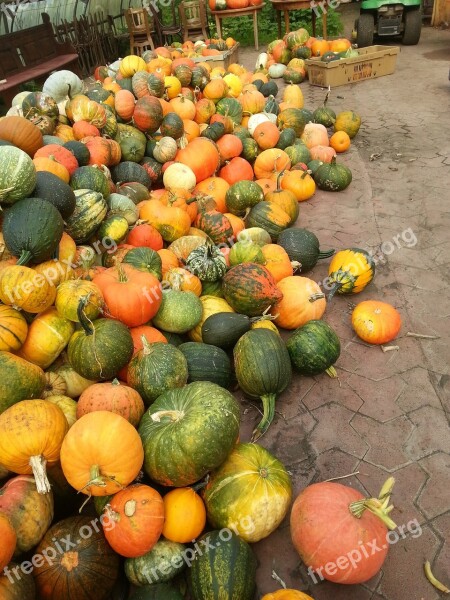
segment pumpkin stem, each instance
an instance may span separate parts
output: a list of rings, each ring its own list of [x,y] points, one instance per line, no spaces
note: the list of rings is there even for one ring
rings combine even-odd
[[[144,355],[147,355],[151,353],[152,351],[151,345],[148,341],[145,335],[141,335],[141,340],[143,344],[143,351]]]
[[[263,417],[259,424],[254,430],[252,434],[251,441],[252,443],[256,442],[259,438],[263,436],[268,429],[272,422],[275,414],[275,408],[276,394],[266,394],[260,397],[263,405]]]
[[[338,377],[336,369],[335,370],[334,366],[331,366],[324,371],[332,378],[336,378]]]
[[[29,463],[32,469],[36,484],[36,488],[39,494],[45,494],[51,492],[51,487],[47,477],[46,470],[46,460],[42,455],[30,456]]]
[[[177,410],[161,410],[151,415],[151,419],[155,422],[160,422],[161,418],[168,417],[170,418],[172,422],[176,422],[181,420],[185,416],[184,412]]]
[[[90,469],[90,479],[83,488],[79,489],[79,493],[83,491],[92,486],[102,487],[106,487],[106,482],[110,481],[117,485],[120,489],[124,489],[124,486],[118,482],[114,476],[102,475],[100,469],[100,465],[92,465]],[[89,498],[87,500],[80,509],[80,513],[86,503],[92,495],[89,489],[88,494]]]
[[[119,282],[124,283],[128,282],[128,278],[121,263],[116,263],[118,273],[119,277]]]
[[[393,505],[389,506],[390,498],[395,481],[394,477],[389,477],[383,485],[378,498],[364,498],[361,500],[353,502],[349,505],[349,509],[352,515],[360,519],[365,510],[369,510],[383,522],[389,530],[394,530],[397,526],[394,521],[390,518],[389,513],[394,509]]]
[[[32,254],[30,250],[22,250],[21,254],[17,262],[17,265],[25,265],[31,260],[32,256]]]
[[[331,288],[327,298],[328,302],[329,302],[342,286],[343,284],[340,282],[334,282]]]
[[[111,383],[111,384],[115,386],[119,386],[120,385],[120,381],[116,378],[115,377]]]
[[[280,171],[277,177],[276,184],[276,192],[281,192],[283,191],[281,187],[281,180],[285,173],[285,172],[284,168],[282,171]]]
[[[320,250],[319,252],[318,259],[322,259],[331,257],[335,252],[335,249],[331,249],[327,250]]]
[[[301,270],[302,264],[298,261],[291,261],[291,265],[294,273],[299,270]]]
[[[317,293],[312,295],[309,297],[309,302],[312,303],[318,300],[318,299],[322,299],[325,298],[325,294],[321,293]]]
[[[84,309],[89,301],[89,294],[81,298],[78,305],[77,310],[77,316],[80,323],[86,335],[93,335],[94,331],[94,326],[93,328],[92,322],[86,315]]]

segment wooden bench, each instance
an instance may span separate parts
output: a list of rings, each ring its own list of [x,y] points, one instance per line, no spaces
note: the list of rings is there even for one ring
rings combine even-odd
[[[67,68],[79,74],[78,63],[78,56],[71,44],[57,42],[48,13],[42,13],[43,24],[20,31],[10,33],[0,36],[0,95],[8,106],[16,94],[20,85],[32,80],[41,81],[45,79],[49,73],[62,68]]]

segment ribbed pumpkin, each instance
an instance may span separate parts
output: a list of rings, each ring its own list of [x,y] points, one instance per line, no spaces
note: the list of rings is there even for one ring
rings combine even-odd
[[[187,363],[183,354],[176,348],[170,344],[159,342],[149,343],[143,338],[143,349],[132,358],[128,367],[127,376],[128,384],[139,392],[145,403],[149,405],[168,389],[183,387],[187,383],[188,377]]]
[[[79,516],[68,518],[59,522],[51,527],[36,550],[38,556],[55,556],[51,561],[45,560],[34,568],[35,581],[40,600],[55,600],[59,598],[75,598],[79,600],[107,600],[119,573],[119,558],[107,543],[101,530],[92,524],[92,517],[84,517]],[[76,546],[60,545],[62,540],[76,542]]]
[[[360,293],[373,279],[375,272],[375,263],[373,257],[365,250],[357,248],[350,248],[338,252],[334,255],[329,265],[327,283],[327,289],[330,290],[329,299],[336,293],[341,294],[353,294]]]
[[[29,328],[27,337],[24,343],[18,352],[19,356],[45,369],[51,365],[65,348],[69,341],[74,331],[74,326],[72,322],[60,315],[54,307],[51,307],[40,314],[34,319]]]
[[[0,351],[12,352],[19,350],[27,337],[28,327],[27,322],[21,313],[16,309],[6,305],[0,305]]]
[[[164,521],[164,507],[163,500],[159,493],[148,485],[136,484],[124,489],[115,494],[106,506],[102,525],[105,536],[111,547],[120,555],[129,558],[135,558],[143,555],[150,551],[158,540],[162,532]]]
[[[73,238],[77,244],[82,243],[87,241],[100,225],[107,213],[107,205],[102,193],[85,188],[75,189],[76,202],[76,206],[75,210],[66,222],[66,232]]]
[[[5,573],[0,575],[0,597],[4,600],[35,600],[36,594],[34,579],[32,574],[25,574],[21,571],[20,575],[20,579],[12,578],[8,577]],[[9,568],[12,572],[14,568],[20,568],[20,565],[11,562]]]
[[[287,513],[292,499],[292,485],[290,476],[282,464],[264,448],[256,444],[242,443],[237,445],[222,465],[216,470],[212,472],[203,493],[207,511],[208,520],[212,527],[218,529],[236,527],[235,532],[244,540],[251,543],[256,542],[270,535],[279,525]]]
[[[16,265],[9,265],[2,270],[0,281],[0,300],[7,305],[16,307],[31,313],[39,313],[45,310],[53,304],[56,294],[56,290],[51,281],[27,267]]]
[[[86,414],[78,419],[68,432],[61,447],[61,466],[65,477],[72,487],[89,496],[105,496],[116,493],[132,482],[138,474],[142,466],[143,458],[143,450],[141,442],[135,428],[124,418],[117,414],[107,411],[97,411]]]
[[[48,493],[51,489],[46,474],[46,465],[51,466],[59,461],[61,445],[68,430],[68,424],[63,412],[59,407],[45,400],[33,399],[35,400],[24,400],[12,406],[0,415],[0,463],[13,472],[24,475],[34,473],[38,493]]]
[[[279,302],[282,298],[282,294],[271,274],[264,266],[253,263],[244,263],[231,268],[223,278],[222,289],[226,300],[235,311],[250,316],[256,316],[260,315],[271,306]]]
[[[168,591],[174,588],[168,588],[165,584],[182,572],[186,565],[183,559],[183,553],[186,549],[183,544],[172,542],[162,538],[154,546],[151,551],[140,557],[124,560],[124,567],[125,575],[129,582],[138,587],[137,597],[135,594],[135,600],[139,600],[139,592],[141,595],[141,600],[158,599],[158,593],[164,593],[164,600],[182,600],[181,595],[172,596],[168,595]],[[148,595],[153,593],[153,597]]]
[[[237,440],[239,429],[239,406],[232,394],[218,385],[208,382],[194,382],[181,388],[168,390],[157,399],[143,416],[139,428],[145,453],[145,470],[152,480],[164,485],[179,487],[184,487],[198,481],[210,470],[219,466],[227,457]],[[199,425],[202,431],[199,436]]]
[[[2,146],[0,149],[0,163],[2,166],[0,173],[0,203],[4,205],[10,205],[30,195],[35,187],[37,179],[35,165],[29,156],[22,150],[13,146]]]
[[[35,154],[37,150],[43,146],[43,137],[41,131],[27,119],[21,116],[5,116],[0,122],[0,139],[11,142],[15,146],[27,153],[31,158]]]
[[[259,439],[268,429],[274,417],[275,411],[275,402],[278,394],[285,390],[291,381],[291,365],[288,352],[283,341],[279,335],[267,329],[253,329],[242,336],[237,343],[233,352],[237,380],[243,392],[253,398],[260,398],[263,405],[263,416],[260,422],[253,432],[252,441]]]
[[[271,313],[276,314],[275,322],[278,326],[287,329],[295,329],[303,325],[313,319],[320,319],[325,311],[326,305],[325,295],[318,284],[314,281],[305,277],[291,276],[285,278],[278,282],[278,287],[284,297],[271,309]]]
[[[77,418],[81,418],[85,414],[96,411],[105,410],[121,415],[133,425],[137,427],[145,409],[140,393],[115,379],[111,382],[106,382],[94,384],[85,389],[78,400],[77,405]]]
[[[291,221],[291,217],[279,206],[273,203],[263,201],[253,207],[247,217],[246,223],[250,227],[259,227],[267,231],[273,241],[276,241],[280,233],[290,225]]]
[[[217,281],[222,278],[226,271],[226,260],[218,247],[213,245],[210,241],[205,244],[203,244],[191,251],[187,258],[186,263],[187,268],[203,282],[212,282]]]
[[[352,180],[352,174],[350,169],[345,165],[336,163],[335,154],[328,162],[323,158],[320,159],[326,164],[322,164],[314,173],[314,179],[319,189],[327,191],[341,191],[347,188]]]
[[[316,189],[316,185],[314,180],[307,171],[298,170],[286,171],[281,180],[281,187],[282,189],[291,191],[296,197],[299,202],[307,200],[313,196]]]
[[[41,398],[46,386],[46,379],[43,370],[39,367],[7,351],[0,351],[0,368],[2,375],[0,379],[0,414],[14,404],[26,399]]]
[[[78,316],[82,329],[73,334],[68,345],[68,355],[69,361],[73,367],[81,376],[91,380],[107,380],[115,377],[119,370],[129,362],[133,352],[133,342],[127,326],[115,319],[98,319],[92,322],[84,314],[84,304],[88,301],[84,297],[80,302],[78,310]]]

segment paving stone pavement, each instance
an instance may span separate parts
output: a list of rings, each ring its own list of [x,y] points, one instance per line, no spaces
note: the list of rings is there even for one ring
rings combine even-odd
[[[353,170],[354,180],[346,191],[334,194],[318,191],[312,200],[301,204],[298,225],[315,231],[324,247],[362,246],[384,256],[378,264],[374,283],[356,297],[335,297],[324,316],[341,337],[342,353],[336,365],[339,379],[295,377],[291,388],[278,399],[276,420],[260,443],[282,460],[293,477],[295,496],[310,483],[359,472],[343,481],[367,494],[376,495],[387,476],[395,476],[393,516],[398,525],[419,522],[422,532],[392,545],[382,571],[372,580],[361,586],[344,586],[328,583],[313,584],[290,541],[288,518],[274,534],[254,546],[259,561],[257,597],[281,587],[270,577],[273,569],[288,587],[304,590],[316,600],[436,600],[442,596],[425,580],[423,562],[429,560],[437,577],[450,585],[450,294],[450,118],[450,84],[448,77],[450,62],[450,32],[425,27],[418,47],[401,47],[394,75],[332,89],[329,104],[336,112],[351,108],[362,115],[363,125],[349,152],[340,159]],[[375,298],[392,303],[402,314],[403,326],[396,342],[400,350],[383,353],[379,347],[370,347],[357,339],[350,326],[351,302]],[[246,441],[258,417],[257,410],[242,397],[244,422],[241,440]],[[325,90],[302,83],[306,108],[316,108],[324,98]],[[248,68],[254,68],[257,52],[244,49],[239,59]],[[318,265],[309,276],[320,282],[326,276],[327,262]],[[440,337],[432,341],[407,336],[407,331]]]

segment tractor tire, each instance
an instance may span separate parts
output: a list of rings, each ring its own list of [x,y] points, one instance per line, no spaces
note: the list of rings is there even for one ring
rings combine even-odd
[[[407,10],[405,14],[404,21],[404,31],[402,41],[403,45],[414,45],[418,44],[421,35],[422,21],[422,12],[419,6],[418,8]]]
[[[370,46],[373,44],[374,32],[374,18],[373,14],[369,13],[361,13],[356,23],[356,41],[358,48]]]

